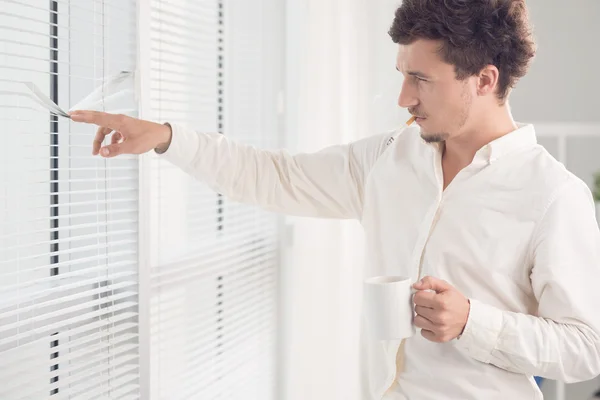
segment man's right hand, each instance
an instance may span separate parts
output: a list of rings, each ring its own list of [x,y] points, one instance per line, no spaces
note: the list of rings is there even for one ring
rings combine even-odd
[[[170,126],[142,120],[119,114],[112,114],[94,111],[74,111],[69,114],[73,121],[99,125],[93,144],[92,155],[98,155],[99,154],[104,157],[113,157],[122,154],[142,154],[154,149],[160,152],[165,152],[170,143],[172,134]],[[110,145],[102,146],[105,137],[113,132]]]

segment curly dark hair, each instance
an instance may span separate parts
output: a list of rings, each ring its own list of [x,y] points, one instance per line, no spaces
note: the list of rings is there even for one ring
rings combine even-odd
[[[440,54],[443,60],[455,67],[457,79],[461,80],[478,73],[487,65],[495,65],[500,72],[497,95],[501,102],[505,101],[511,89],[521,77],[525,76],[536,51],[536,46],[533,38],[526,5],[524,0],[405,0],[397,10],[389,34],[395,43],[406,45],[420,39],[441,40]]]

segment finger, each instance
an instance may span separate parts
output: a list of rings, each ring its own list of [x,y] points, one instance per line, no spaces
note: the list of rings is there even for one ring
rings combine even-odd
[[[104,127],[109,128],[120,131],[122,127],[124,122],[127,118],[126,116],[118,114],[113,114],[96,111],[74,111],[69,114],[72,120],[76,122],[81,122],[93,124]]]
[[[422,329],[421,331],[421,335],[427,339],[433,342],[440,343],[444,343],[452,341],[455,337],[452,336],[442,330],[439,329],[435,330],[428,330]]]
[[[429,320],[419,315],[416,315],[414,319],[414,324],[419,328],[431,331],[435,331],[436,328],[434,324]]]
[[[416,306],[419,306],[431,308],[436,308],[438,304],[436,298],[437,294],[434,292],[422,291],[418,291],[420,292],[415,293],[413,297],[413,301]]]
[[[93,150],[92,154],[97,155],[104,140],[106,136],[111,133],[113,129],[104,127],[99,127],[96,133],[93,143]]]
[[[427,307],[420,306],[416,306],[415,311],[418,315],[423,317],[435,324],[438,324],[439,322],[438,312],[431,308]]]
[[[421,330],[421,335],[428,340],[434,342],[440,342],[435,333],[432,331],[424,329]]]
[[[433,290],[438,293],[446,291],[453,289],[453,287],[447,282],[443,280],[429,276],[426,276],[418,282],[413,285],[413,288],[420,290]]]
[[[102,147],[99,152],[101,156],[106,158],[110,158],[126,153],[126,149],[123,148],[123,144],[113,144]]]
[[[117,144],[121,142],[123,138],[123,135],[119,132],[114,132],[111,138],[111,144]]]
[[[139,152],[135,151],[136,145],[135,141],[128,140],[124,140],[119,143],[115,143],[102,147],[99,152],[102,157],[111,158],[119,155],[126,154],[139,154]]]

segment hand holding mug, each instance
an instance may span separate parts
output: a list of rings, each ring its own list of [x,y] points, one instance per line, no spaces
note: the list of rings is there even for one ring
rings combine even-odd
[[[427,276],[412,286],[417,290],[413,297],[416,315],[414,321],[415,325],[421,329],[421,335],[430,341],[441,343],[450,341],[460,336],[463,331],[467,321],[470,309],[470,304],[468,299],[459,291],[447,282],[443,280]]]

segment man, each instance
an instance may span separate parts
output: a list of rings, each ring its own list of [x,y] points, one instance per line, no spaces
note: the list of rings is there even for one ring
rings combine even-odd
[[[536,143],[534,127],[514,122],[507,102],[512,88],[526,72],[535,51],[524,0],[404,0],[396,15],[389,34],[398,45],[397,68],[405,77],[398,102],[415,116],[418,126],[309,154],[290,155],[282,151],[266,152],[238,144],[219,134],[196,133],[180,125],[162,125],[126,117],[90,112],[74,112],[71,119],[100,125],[92,152],[110,157],[125,153],[139,154],[154,149],[165,158],[234,200],[255,204],[273,211],[304,216],[359,219],[366,232],[369,259],[364,276],[399,275],[415,278],[415,323],[421,332],[403,342],[371,340],[363,325],[362,348],[364,375],[362,399],[462,399],[542,399],[533,375],[572,382],[591,379],[600,373],[600,256],[600,233],[594,217],[594,206],[589,189]],[[111,144],[101,148],[102,139],[114,130]]]

